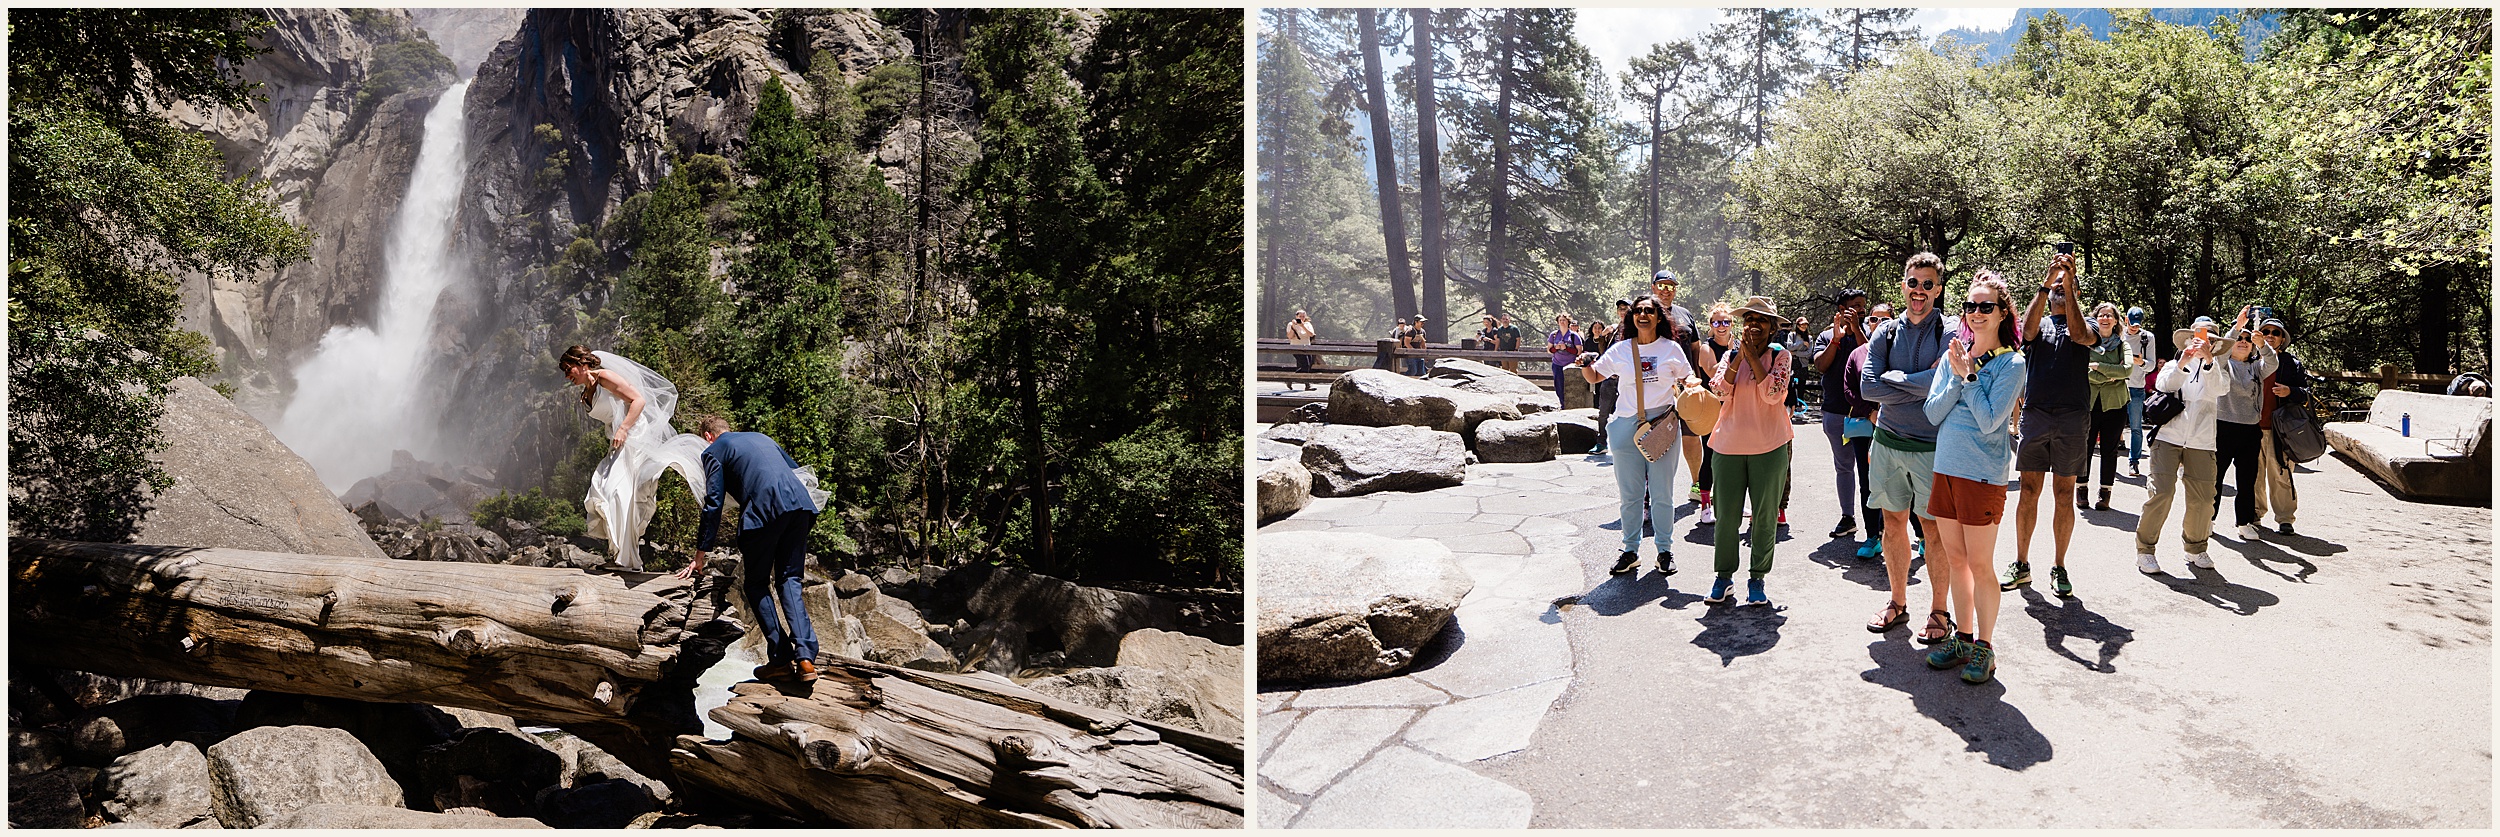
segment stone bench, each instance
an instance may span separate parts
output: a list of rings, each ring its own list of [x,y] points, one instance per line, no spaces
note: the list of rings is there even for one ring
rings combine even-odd
[[[2458,501],[2488,503],[2491,498],[2491,399],[2428,394],[2384,389],[2373,399],[2367,421],[2327,423],[2323,432],[2332,447],[2409,499]],[[2409,437],[2399,430],[2407,413],[2412,418]]]

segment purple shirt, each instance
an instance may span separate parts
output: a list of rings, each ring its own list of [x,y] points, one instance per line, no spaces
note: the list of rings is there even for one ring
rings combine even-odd
[[[1564,366],[1576,361],[1581,343],[1581,337],[1574,331],[1558,331],[1548,333],[1548,344],[1562,344],[1566,349],[1562,351],[1556,351],[1551,354],[1551,362],[1556,366]]]

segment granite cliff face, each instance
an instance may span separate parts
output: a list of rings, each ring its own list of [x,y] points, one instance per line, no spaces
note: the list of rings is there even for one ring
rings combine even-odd
[[[384,237],[416,157],[423,117],[452,77],[436,68],[401,68],[387,56],[405,55],[423,36],[404,13],[371,10],[277,9],[269,11],[277,25],[258,39],[270,52],[240,69],[267,100],[249,112],[226,109],[206,113],[181,105],[167,114],[177,122],[201,131],[224,153],[230,176],[254,175],[267,181],[288,220],[307,226],[314,235],[312,259],[241,281],[188,277],[183,324],[213,338],[221,370],[216,380],[238,386],[238,400],[265,420],[274,417],[291,385],[290,372],[331,325],[368,319],[381,286]]]
[[[242,69],[269,101],[250,112],[173,112],[173,118],[210,136],[235,174],[266,178],[290,220],[309,226],[316,237],[311,259],[243,282],[194,277],[185,291],[185,325],[213,338],[222,368],[212,380],[236,386],[238,403],[265,421],[275,420],[293,394],[293,373],[334,325],[371,325],[385,278],[384,248],[417,156],[425,116],[455,77],[475,73],[465,101],[467,156],[454,245],[472,265],[470,280],[443,294],[434,319],[427,403],[461,405],[444,415],[445,435],[471,441],[463,459],[526,483],[545,473],[586,425],[553,370],[552,360],[567,342],[612,343],[614,324],[605,281],[560,282],[547,271],[578,239],[615,221],[628,198],[648,190],[679,161],[698,154],[736,159],[763,84],[778,78],[803,110],[815,104],[811,62],[828,59],[845,83],[857,83],[879,66],[910,57],[911,42],[866,10],[604,9],[271,10],[278,25],[261,39],[271,51]],[[895,180],[915,164],[916,143],[882,143],[872,157]],[[420,41],[452,69],[410,73],[407,43]],[[940,12],[941,35],[961,13]],[[889,136],[917,129],[907,117]]]

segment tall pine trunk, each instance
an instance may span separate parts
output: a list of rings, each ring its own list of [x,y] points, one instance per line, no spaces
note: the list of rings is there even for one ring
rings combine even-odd
[[[1409,9],[1414,27],[1418,159],[1422,257],[1422,313],[1427,319],[1428,338],[1436,342],[1448,341],[1445,264],[1446,256],[1438,136],[1437,95],[1435,91],[1436,59],[1431,9]]]
[[[1509,204],[1512,158],[1510,129],[1513,109],[1515,60],[1512,28],[1516,11],[1504,10],[1500,14],[1496,32],[1498,57],[1494,70],[1497,86],[1492,142],[1493,158],[1488,196],[1489,206],[1489,229],[1485,280],[1483,290],[1487,315],[1499,315],[1506,286]]]
[[[1365,103],[1370,129],[1382,228],[1389,269],[1394,310],[1401,319],[1417,312],[1413,272],[1409,263],[1404,230],[1404,218],[1399,196],[1395,154],[1389,118],[1378,31],[1379,9],[1362,9],[1357,12],[1364,59]]]

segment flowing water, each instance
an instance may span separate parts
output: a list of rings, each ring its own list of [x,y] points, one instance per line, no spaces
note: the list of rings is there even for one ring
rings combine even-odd
[[[732,696],[730,686],[753,679],[753,669],[762,664],[744,643],[731,643],[723,660],[708,669],[699,676],[695,694],[696,712],[703,721],[706,737],[715,740],[727,740],[731,734],[729,728],[712,719],[710,715],[711,710],[724,706]]]
[[[407,449],[421,459],[439,458],[438,420],[443,406],[423,394],[435,307],[443,292],[463,277],[465,268],[453,251],[454,217],[465,168],[464,98],[471,82],[463,80],[445,90],[425,120],[418,159],[385,248],[386,270],[381,302],[371,326],[335,325],[322,338],[314,354],[296,369],[297,389],[273,432],[314,467],[333,493],[342,493],[359,480],[388,471],[393,449]]]

